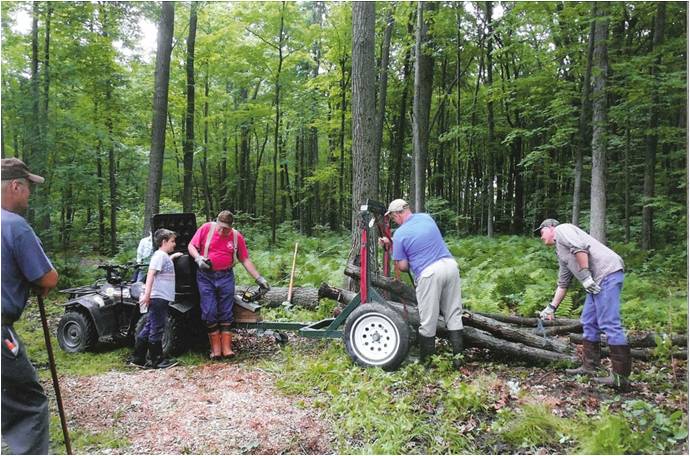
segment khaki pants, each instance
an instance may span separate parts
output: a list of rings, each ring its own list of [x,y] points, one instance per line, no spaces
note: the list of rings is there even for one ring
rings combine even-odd
[[[439,313],[443,314],[448,330],[458,330],[463,328],[462,317],[461,284],[457,262],[452,258],[443,258],[426,267],[417,279],[416,294],[420,318],[419,334],[426,337],[431,337],[436,335]]]

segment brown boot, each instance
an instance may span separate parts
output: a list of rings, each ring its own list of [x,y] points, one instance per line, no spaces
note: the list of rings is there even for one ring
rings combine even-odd
[[[608,377],[602,377],[594,378],[595,382],[612,387],[621,392],[627,392],[631,390],[631,386],[629,381],[629,377],[631,372],[631,355],[629,345],[609,345],[612,366],[611,373]]]
[[[583,353],[582,364],[579,368],[565,370],[566,374],[571,375],[595,375],[598,368],[600,368],[601,358],[601,350],[599,342],[592,342],[587,340],[583,340]]]
[[[229,325],[221,325],[221,340],[222,356],[225,358],[229,358],[235,355],[235,354],[232,348],[232,335]]]
[[[221,345],[221,335],[220,331],[216,330],[208,334],[210,343],[210,359],[215,360],[222,358]]]

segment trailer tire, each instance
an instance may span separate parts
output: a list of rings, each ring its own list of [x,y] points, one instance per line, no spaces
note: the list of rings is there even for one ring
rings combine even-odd
[[[366,303],[357,307],[347,318],[344,326],[343,337],[347,352],[356,364],[365,367],[379,367],[387,371],[395,371],[405,359],[409,351],[411,331],[409,327],[396,311],[380,303]]]
[[[178,356],[189,348],[189,341],[187,327],[187,322],[184,316],[175,310],[169,309],[162,341],[162,345],[165,356]],[[142,331],[148,319],[148,313],[142,316],[137,323],[136,328],[136,336]]]
[[[57,334],[58,343],[62,350],[68,353],[76,353],[85,352],[94,348],[98,340],[98,336],[96,328],[90,316],[84,312],[71,310],[65,313],[60,320],[58,325]]]

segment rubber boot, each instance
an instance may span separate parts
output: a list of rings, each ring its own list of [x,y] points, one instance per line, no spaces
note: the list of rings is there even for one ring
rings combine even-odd
[[[127,363],[134,366],[142,368],[146,366],[146,356],[148,349],[148,340],[136,337],[135,341],[134,350],[132,354],[127,358]]]
[[[221,346],[221,334],[219,330],[212,331],[208,334],[210,345],[210,359],[215,360],[221,359],[222,355]]]
[[[611,387],[621,392],[627,392],[631,390],[629,379],[632,363],[630,349],[629,345],[609,345],[611,362],[612,366],[611,373],[608,377],[602,377],[594,378],[595,382]]]
[[[232,334],[230,331],[230,325],[225,325],[221,324],[221,350],[223,358],[227,358],[234,357],[235,353],[232,348]]]
[[[165,369],[177,365],[178,361],[174,359],[168,359],[163,356],[162,341],[155,342],[149,343],[149,361],[146,366],[147,368],[156,369]]]
[[[428,337],[419,335],[419,363],[423,365],[427,368],[431,368],[431,356],[435,355],[436,352],[435,347],[435,336]]]
[[[587,340],[583,340],[583,350],[582,365],[574,369],[566,369],[565,372],[569,375],[596,375],[596,371],[600,368],[601,362],[601,350],[599,342],[592,342]]]
[[[448,330],[448,338],[452,349],[453,357],[453,366],[456,370],[460,368],[462,364],[460,357],[464,350],[463,335],[463,330]]]

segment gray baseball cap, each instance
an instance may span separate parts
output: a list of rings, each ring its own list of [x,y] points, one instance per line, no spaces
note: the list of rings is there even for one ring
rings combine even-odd
[[[542,228],[547,227],[555,227],[559,225],[559,223],[556,219],[548,218],[543,221],[534,231],[536,233],[540,232]]]

